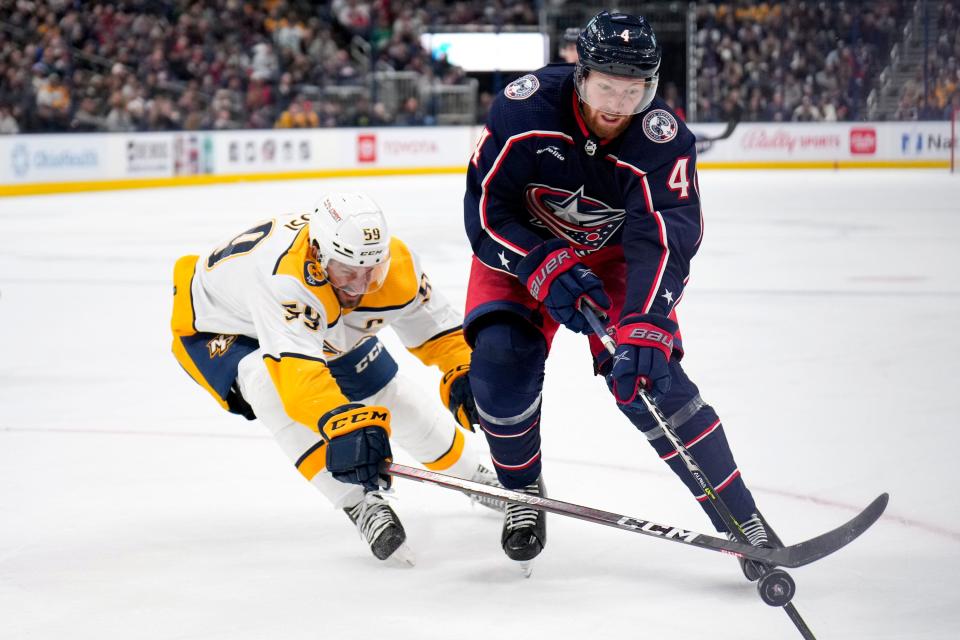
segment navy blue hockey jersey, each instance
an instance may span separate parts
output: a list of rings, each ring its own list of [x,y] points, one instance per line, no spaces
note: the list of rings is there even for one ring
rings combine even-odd
[[[573,83],[573,65],[550,65],[514,81],[496,99],[469,166],[464,206],[466,231],[476,256],[489,268],[512,274],[518,262],[536,245],[555,236],[564,239],[581,255],[622,244],[627,267],[627,292],[623,315],[642,313],[671,314],[688,279],[689,265],[702,239],[702,218],[697,184],[695,137],[662,100],[656,98],[648,109],[634,117],[628,128],[614,140],[600,140],[590,136],[579,110]]]

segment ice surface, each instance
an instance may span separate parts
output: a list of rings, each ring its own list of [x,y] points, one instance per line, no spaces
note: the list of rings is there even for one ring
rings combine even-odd
[[[434,284],[462,307],[470,253],[461,226],[462,176],[290,182],[0,199],[0,590],[0,638],[285,639],[355,637],[436,638],[600,638],[652,636],[748,640],[799,637],[783,612],[764,606],[729,557],[558,517],[549,517],[549,543],[527,581],[499,549],[499,517],[453,492],[398,480],[395,507],[406,526],[418,566],[407,570],[387,568],[374,560],[343,514],[335,511],[295,471],[259,426],[222,412],[184,375],[169,353],[170,275],[178,255],[205,251],[256,220],[308,208],[322,188],[365,190],[385,206],[395,232],[421,253]],[[960,503],[956,496],[960,279],[960,180],[938,172],[706,172],[701,177],[707,232],[680,310],[688,370],[721,415],[744,477],[783,538],[792,543],[840,523],[882,491],[891,492],[889,511],[871,531],[836,555],[792,572],[798,584],[797,606],[819,638],[955,638],[960,636]],[[553,497],[708,532],[708,520],[637,432],[618,414],[601,381],[592,378],[583,340],[561,331],[548,364],[542,434],[546,478]],[[420,366],[389,336],[386,343],[433,403],[438,374]]]

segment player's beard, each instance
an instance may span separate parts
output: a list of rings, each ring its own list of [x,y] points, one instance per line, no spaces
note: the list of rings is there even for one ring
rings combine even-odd
[[[358,306],[364,294],[356,295],[348,294],[337,287],[333,287],[336,296],[342,309],[353,309]]]
[[[596,136],[602,139],[612,139],[622,134],[629,125],[633,116],[616,116],[602,112],[592,107],[584,102],[580,103],[583,116],[588,129]]]

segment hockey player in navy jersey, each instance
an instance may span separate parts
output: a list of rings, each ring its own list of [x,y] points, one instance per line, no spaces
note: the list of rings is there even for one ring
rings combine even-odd
[[[743,481],[726,440],[720,420],[681,367],[683,349],[675,307],[683,295],[691,261],[700,246],[703,226],[697,180],[695,138],[656,93],[662,52],[645,18],[603,11],[593,18],[578,38],[579,63],[550,65],[510,83],[495,101],[468,168],[464,206],[466,230],[474,252],[467,297],[465,331],[473,350],[469,379],[499,479],[504,486],[536,495],[544,493],[539,433],[545,361],[558,326],[587,334],[597,373],[604,376],[621,410],[694,494],[718,530],[727,531],[636,394],[641,387],[652,394],[754,544],[775,543]],[[525,506],[509,505],[500,541],[509,558],[524,562],[538,555],[546,543],[545,514]],[[615,324],[618,348],[611,358],[591,331],[578,307],[585,301],[604,311]],[[744,567],[749,579],[756,579],[756,567]]]

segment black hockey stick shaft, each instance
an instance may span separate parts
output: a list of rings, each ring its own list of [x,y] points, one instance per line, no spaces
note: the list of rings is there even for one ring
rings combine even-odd
[[[639,389],[638,394],[648,411],[671,444],[691,476],[704,493],[711,505],[732,534],[739,542],[749,544],[749,540],[744,532],[740,523],[727,506],[661,410],[645,390]],[[609,353],[613,355],[616,349],[615,341],[608,334],[596,310],[589,303],[581,306],[581,312],[585,317],[596,335]],[[805,640],[815,640],[815,636],[791,602],[787,602],[782,607]],[[762,577],[769,569],[761,562],[757,567]]]

